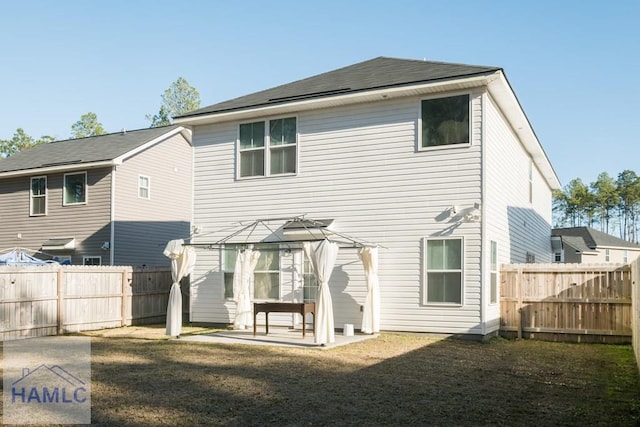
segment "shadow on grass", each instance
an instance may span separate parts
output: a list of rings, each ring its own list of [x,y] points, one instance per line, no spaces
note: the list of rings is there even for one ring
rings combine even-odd
[[[635,425],[640,419],[639,382],[631,348],[627,346],[604,346],[497,340],[487,344],[457,340],[435,340],[384,334],[378,339],[324,352],[266,347],[194,344],[182,342],[94,339],[92,347],[92,421],[100,425],[191,425],[197,424],[235,426],[262,425],[548,425]]]

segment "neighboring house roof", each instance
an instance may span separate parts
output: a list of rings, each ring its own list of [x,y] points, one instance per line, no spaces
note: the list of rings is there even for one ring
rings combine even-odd
[[[581,252],[592,252],[598,248],[622,248],[640,250],[640,245],[624,240],[589,227],[573,227],[569,228],[558,228],[552,230],[552,236],[560,236],[562,240]]]
[[[0,160],[0,178],[4,177],[22,175],[32,173],[36,170],[42,172],[56,171],[119,164],[125,159],[168,137],[182,132],[190,143],[190,134],[184,127],[176,125],[162,127],[120,132],[91,137],[59,141],[38,145]]]
[[[551,189],[560,189],[560,182],[532,127],[501,68],[496,67],[380,57],[258,92],[205,107],[174,118],[176,124],[200,125],[217,123],[233,120],[249,120],[258,116],[281,114],[295,114],[309,110],[385,100],[410,96],[421,96],[448,91],[462,91],[485,86],[539,169]]]
[[[383,57],[373,59],[265,90],[209,106],[185,114],[179,117],[189,117],[232,110],[243,109],[272,104],[280,104],[297,100],[312,99],[379,89],[410,85],[494,73],[502,68],[428,61],[408,60]]]

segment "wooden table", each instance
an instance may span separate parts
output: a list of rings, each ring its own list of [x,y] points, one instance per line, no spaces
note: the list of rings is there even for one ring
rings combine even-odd
[[[305,318],[307,313],[311,313],[313,316],[314,331],[315,329],[315,302],[308,303],[282,302],[264,302],[262,303],[254,303],[253,335],[256,336],[256,318],[258,313],[264,312],[266,317],[266,333],[268,336],[269,330],[268,316],[270,312],[282,312],[297,313],[301,314],[303,318],[302,325],[302,336],[305,337],[306,329],[306,325]]]

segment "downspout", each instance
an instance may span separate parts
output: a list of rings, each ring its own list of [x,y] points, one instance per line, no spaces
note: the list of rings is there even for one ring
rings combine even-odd
[[[116,177],[116,165],[112,165],[111,182],[111,195],[110,200],[111,204],[110,209],[110,235],[109,244],[110,258],[109,265],[114,265],[114,247],[115,237],[114,239],[115,231],[115,211]]]
[[[487,257],[486,226],[486,181],[485,177],[486,173],[486,117],[487,114],[486,109],[487,102],[486,101],[487,93],[485,91],[480,98],[481,104],[481,130],[480,134],[481,142],[481,148],[480,152],[481,158],[481,167],[480,182],[481,190],[480,211],[481,225],[480,234],[481,247],[480,266],[481,287],[480,298],[481,307],[480,314],[481,327],[483,336],[487,335],[487,311],[488,307],[487,300],[487,285],[491,281],[486,277],[487,273],[486,265]]]

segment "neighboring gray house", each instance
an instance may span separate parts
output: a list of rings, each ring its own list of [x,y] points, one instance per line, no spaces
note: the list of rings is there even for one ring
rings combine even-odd
[[[551,262],[551,192],[561,187],[552,167],[501,68],[381,57],[220,103],[177,117],[174,122],[193,129],[194,165],[194,228],[202,232],[192,239],[198,250],[197,266],[191,280],[191,322],[232,323],[236,311],[228,283],[234,268],[227,250],[216,245],[233,224],[267,218],[285,218],[304,214],[306,218],[320,220],[334,231],[379,244],[379,276],[381,291],[381,326],[383,330],[465,334],[487,336],[499,330],[499,264],[528,261]],[[291,252],[284,245],[282,251],[264,250],[256,268],[256,300],[301,301],[307,294],[309,270],[299,250]],[[336,327],[349,323],[361,327],[361,308],[367,292],[363,269],[354,250],[340,250],[330,281]],[[292,315],[273,313],[270,324],[292,325]]]
[[[170,261],[161,254],[168,240],[189,237],[192,200],[192,160],[191,131],[181,126],[173,126],[130,131],[40,145],[0,160],[0,250],[19,247],[38,252],[35,256],[78,264],[131,265],[167,265]]]
[[[555,262],[574,263],[629,263],[635,260],[640,254],[640,245],[624,240],[589,227],[556,228],[552,230],[552,244]]]

